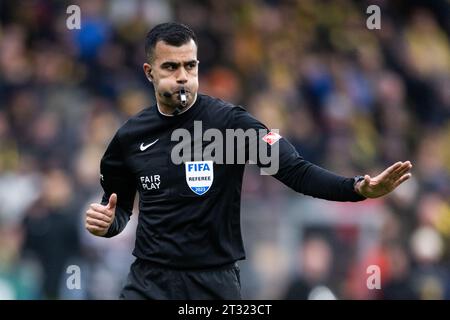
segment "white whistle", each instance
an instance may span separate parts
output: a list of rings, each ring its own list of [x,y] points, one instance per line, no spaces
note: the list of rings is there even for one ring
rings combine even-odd
[[[184,108],[185,107],[187,103],[187,99],[185,89],[183,88],[181,88],[179,92],[181,104]]]

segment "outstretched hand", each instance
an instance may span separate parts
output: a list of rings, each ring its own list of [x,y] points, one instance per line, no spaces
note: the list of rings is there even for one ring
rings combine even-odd
[[[411,177],[411,173],[407,172],[413,167],[410,161],[405,162],[398,162],[394,164],[375,177],[370,177],[369,175],[365,175],[364,180],[362,180],[356,184],[355,188],[358,193],[367,198],[377,198],[385,195],[389,193],[399,186],[402,183],[407,180]]]

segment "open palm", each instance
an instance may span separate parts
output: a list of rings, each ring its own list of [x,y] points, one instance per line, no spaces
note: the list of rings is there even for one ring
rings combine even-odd
[[[357,192],[367,198],[377,198],[385,195],[389,193],[399,186],[402,183],[407,180],[411,177],[411,173],[408,173],[412,167],[411,161],[406,161],[404,162],[398,162],[394,164],[386,169],[381,173],[373,178],[366,174],[363,181],[362,179],[356,186]]]

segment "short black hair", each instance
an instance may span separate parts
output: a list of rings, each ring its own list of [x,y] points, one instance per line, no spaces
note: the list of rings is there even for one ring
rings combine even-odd
[[[158,41],[163,41],[170,45],[179,47],[180,46],[187,43],[192,39],[197,44],[197,39],[195,34],[193,30],[187,26],[183,24],[174,22],[165,23],[159,24],[152,28],[148,33],[146,37],[145,46],[145,53],[148,61],[152,60],[154,50]]]

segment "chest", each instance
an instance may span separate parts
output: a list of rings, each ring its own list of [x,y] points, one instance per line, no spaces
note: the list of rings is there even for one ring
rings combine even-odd
[[[141,197],[148,200],[186,198],[209,197],[218,192],[228,184],[234,175],[234,171],[233,167],[215,162],[213,158],[203,157],[194,157],[194,153],[192,153],[190,159],[182,159],[180,156],[183,152],[179,141],[172,141],[170,136],[160,136],[159,138],[142,141],[139,140],[129,145],[127,164],[136,179],[136,185]],[[199,142],[198,149],[203,150],[207,147],[208,142]],[[194,143],[192,140],[191,152],[195,149]]]

